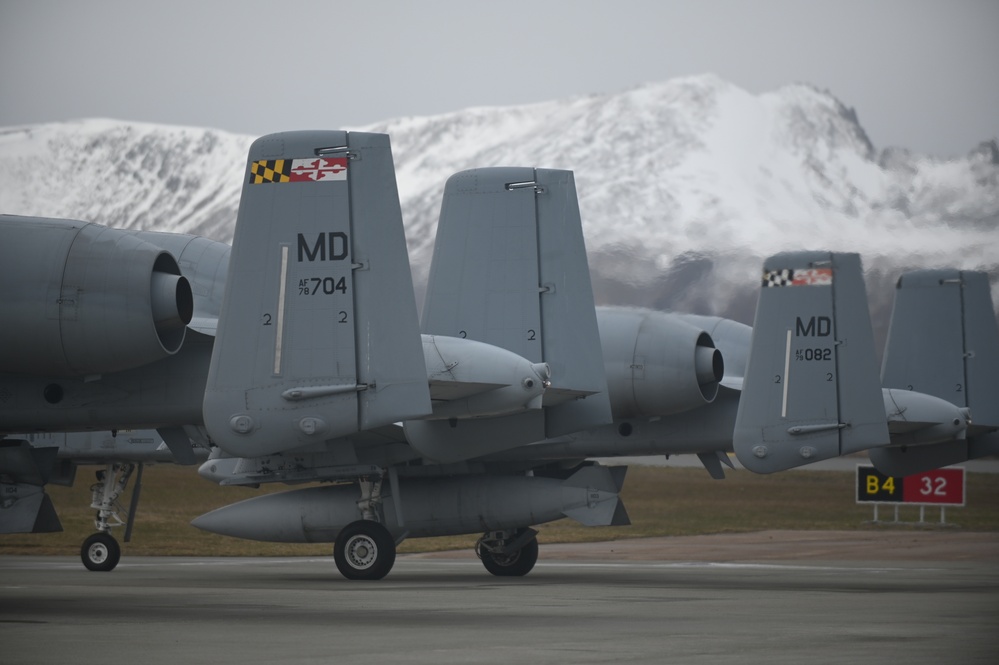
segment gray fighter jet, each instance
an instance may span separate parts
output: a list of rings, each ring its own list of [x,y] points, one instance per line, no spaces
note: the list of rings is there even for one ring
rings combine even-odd
[[[226,484],[323,481],[323,485],[263,496],[214,511],[194,521],[199,528],[239,537],[286,542],[333,542],[336,567],[349,579],[379,579],[391,571],[397,544],[407,537],[483,532],[475,551],[495,575],[526,575],[539,556],[534,526],[566,515],[591,525],[626,524],[628,516],[618,497],[626,469],[588,462],[591,457],[696,453],[716,478],[734,447],[741,458],[786,460],[792,447],[808,460],[849,451],[853,421],[833,418],[823,403],[820,419],[745,408],[739,396],[760,383],[745,368],[753,345],[753,371],[765,373],[784,356],[755,351],[772,337],[725,319],[631,309],[594,307],[572,172],[529,168],[478,169],[457,174],[447,182],[422,320],[418,320],[388,136],[357,132],[295,132],[262,137],[251,146],[232,253],[202,239],[118,231],[75,222],[5,218],[0,223],[14,266],[2,265],[2,299],[18,302],[18,319],[41,322],[0,333],[0,394],[15,396],[0,406],[0,432],[88,429],[201,427],[216,449],[201,474]],[[861,344],[835,332],[843,315],[866,322],[866,303],[850,297],[827,310],[783,308],[780,315],[800,318],[804,332],[836,341],[817,363],[838,363],[841,347]],[[867,447],[946,446],[948,461],[993,450],[995,424],[896,445],[891,431],[858,438]],[[825,254],[832,267],[790,266],[838,275],[832,284],[782,289],[775,297],[838,292],[849,271]],[[837,390],[848,393],[854,381],[852,372],[832,373]],[[801,431],[771,442],[770,430],[790,425]],[[31,254],[57,257],[40,267],[23,265]],[[795,380],[794,390],[819,379],[826,375],[814,371]]]

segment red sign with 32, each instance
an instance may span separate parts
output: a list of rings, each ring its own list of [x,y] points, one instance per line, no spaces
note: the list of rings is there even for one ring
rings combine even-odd
[[[903,489],[903,502],[912,503],[958,505],[964,505],[964,469],[949,469],[945,468],[905,477]]]

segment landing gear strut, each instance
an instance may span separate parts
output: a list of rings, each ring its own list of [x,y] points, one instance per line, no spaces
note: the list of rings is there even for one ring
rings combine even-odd
[[[497,576],[524,576],[532,570],[538,559],[539,548],[536,536],[538,531],[528,528],[512,531],[498,531],[485,533],[476,544],[475,550],[487,571]]]
[[[92,496],[92,508],[96,509],[95,526],[98,531],[85,540],[81,548],[81,559],[85,567],[92,571],[111,571],[116,567],[120,559],[121,549],[119,543],[110,533],[112,528],[126,525],[125,542],[130,540],[132,523],[141,487],[142,464],[138,465],[138,473],[130,510],[126,512],[118,500],[125,489],[137,465],[130,463],[108,464],[105,469],[97,472],[97,483],[91,486]]]

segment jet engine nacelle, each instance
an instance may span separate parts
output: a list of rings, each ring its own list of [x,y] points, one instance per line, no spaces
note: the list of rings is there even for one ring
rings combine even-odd
[[[724,362],[720,352],[707,332],[671,314],[641,309],[615,309],[601,308],[597,313],[612,412],[615,419],[664,416],[683,412],[712,402],[716,396],[724,373]]]
[[[172,355],[181,348],[194,309],[191,286],[181,273],[176,260],[167,252],[125,231],[77,221],[10,217],[4,219],[4,242],[0,244],[0,300],[6,304],[5,319],[18,324],[0,327],[0,372],[71,377],[109,373],[138,367]]]

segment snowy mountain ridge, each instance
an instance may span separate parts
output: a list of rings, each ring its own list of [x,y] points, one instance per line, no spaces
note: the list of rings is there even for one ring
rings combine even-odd
[[[857,114],[830,94],[800,83],[755,96],[711,74],[645,85],[617,94],[591,95],[524,106],[473,108],[433,117],[400,118],[356,129],[390,134],[417,290],[426,276],[445,179],[457,171],[481,166],[514,165],[574,170],[596,294],[599,301],[727,315],[750,323],[761,258],[780,250],[797,249],[856,251],[863,255],[871,293],[889,289],[902,268],[949,267],[990,271],[994,284],[999,274],[999,151],[994,140],[985,142],[963,159],[942,160],[896,148],[878,151],[858,121]],[[82,121],[0,129],[0,212],[84,219],[120,227],[187,232],[230,242],[250,137],[212,130],[101,120]],[[876,295],[875,313],[886,306]]]

